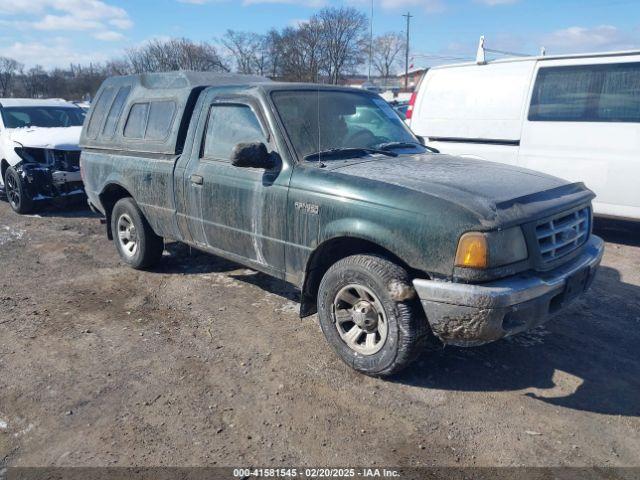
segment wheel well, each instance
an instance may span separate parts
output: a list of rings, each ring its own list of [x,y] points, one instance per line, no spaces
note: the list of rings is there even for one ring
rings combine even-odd
[[[9,164],[6,159],[2,159],[0,162],[0,174],[3,182],[4,184],[4,178],[6,170],[9,168]]]
[[[132,197],[132,195],[122,186],[115,184],[109,184],[99,196],[101,204],[103,206],[106,219],[107,235],[110,240],[112,239],[111,222],[111,214],[116,203],[123,198]]]
[[[317,313],[317,295],[320,283],[325,274],[330,267],[341,259],[358,254],[377,254],[403,267],[413,276],[415,271],[393,253],[377,244],[366,240],[350,237],[341,237],[324,242],[313,252],[307,264],[301,298],[301,318]]]

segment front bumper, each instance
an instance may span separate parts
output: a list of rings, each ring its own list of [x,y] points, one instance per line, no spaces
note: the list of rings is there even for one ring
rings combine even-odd
[[[593,234],[580,256],[552,271],[543,273],[535,272],[525,273],[479,285],[417,279],[413,283],[434,334],[447,344],[462,346],[472,346],[486,343],[530,329],[541,324],[560,311],[590,287],[604,252],[604,241]]]
[[[80,170],[72,171],[66,171],[46,165],[34,164],[22,164],[17,169],[23,180],[24,186],[32,199],[36,201],[58,198],[73,197],[85,195]]]

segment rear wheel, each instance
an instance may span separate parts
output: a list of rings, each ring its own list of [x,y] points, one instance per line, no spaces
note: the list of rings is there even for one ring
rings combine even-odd
[[[164,249],[164,243],[162,237],[156,235],[135,202],[132,198],[123,198],[116,203],[113,209],[111,217],[111,226],[114,242],[122,260],[133,268],[140,269],[149,268],[157,264],[161,257]]]
[[[33,209],[33,200],[29,194],[23,180],[13,167],[9,167],[6,171],[4,180],[5,186],[5,192],[11,208],[17,213],[22,214],[29,214]]]
[[[394,286],[401,285],[411,288],[411,283],[407,273],[403,268],[384,258],[371,255],[355,255],[339,261],[328,270],[321,282],[318,295],[318,311],[321,327],[326,338],[344,362],[360,372],[375,376],[388,376],[398,372],[410,364],[421,350],[423,340],[429,336],[429,328],[420,307],[414,299],[395,300]]]

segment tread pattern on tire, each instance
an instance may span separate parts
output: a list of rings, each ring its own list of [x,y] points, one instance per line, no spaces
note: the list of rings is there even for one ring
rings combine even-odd
[[[143,226],[137,229],[143,234],[137,234],[140,240],[139,255],[134,261],[130,261],[121,254],[121,257],[127,264],[136,269],[147,269],[152,267],[158,263],[162,256],[164,249],[164,242],[163,238],[157,235],[153,230],[132,197],[126,197],[121,199],[114,205],[111,216],[112,226],[112,231],[115,232],[114,237],[114,241],[119,252],[120,248],[117,237],[117,223],[120,211],[124,211],[130,215],[137,226]]]
[[[423,350],[427,339],[432,336],[424,313],[417,298],[399,302],[391,300],[395,303],[395,314],[398,330],[398,339],[395,356],[392,362],[380,370],[372,371],[359,370],[369,375],[378,376],[389,376],[397,373],[408,366]],[[410,285],[411,281],[405,269],[383,257],[378,255],[354,255],[343,259],[335,263],[326,273],[320,284],[319,293],[325,291],[327,287],[326,283],[331,276],[331,273],[346,271],[350,269],[360,269],[378,278],[383,285],[390,285],[394,280]],[[319,306],[323,299],[319,298]],[[351,367],[356,367],[351,363]]]
[[[12,208],[16,213],[21,214],[28,214],[34,211],[34,206],[33,199],[26,194],[25,187],[20,176],[13,167],[8,167],[5,173],[5,196],[6,194],[6,177],[11,174],[15,179],[17,183],[20,194],[20,204],[18,209],[15,209],[11,203],[10,204]],[[7,199],[10,203],[10,201],[7,194]]]

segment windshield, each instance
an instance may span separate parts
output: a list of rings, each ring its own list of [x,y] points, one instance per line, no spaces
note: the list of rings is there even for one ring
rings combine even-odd
[[[43,127],[48,128],[82,126],[84,119],[84,115],[81,109],[72,107],[37,107],[6,107],[2,109],[2,115],[5,128],[10,129],[29,127]]]
[[[407,153],[424,152],[425,150],[411,133],[390,105],[380,97],[356,92],[321,90],[305,90],[303,91],[279,91],[272,94],[273,101],[299,158],[316,159],[311,155],[334,150],[396,148],[402,153],[408,149]]]

